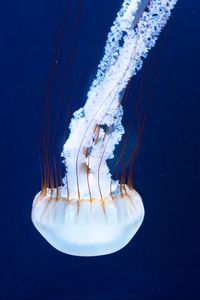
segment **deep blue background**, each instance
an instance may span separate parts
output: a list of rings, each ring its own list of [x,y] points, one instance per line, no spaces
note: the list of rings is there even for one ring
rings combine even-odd
[[[54,39],[63,15],[65,1],[48,0],[36,1],[6,1],[1,3],[0,22],[1,43],[0,56],[1,71],[0,84],[0,123],[0,144],[1,166],[0,184],[1,194],[1,230],[0,299],[5,300],[27,299],[31,300],[96,299],[116,300],[123,299],[195,300],[200,299],[199,215],[200,209],[200,157],[200,143],[199,139],[200,123],[200,104],[199,61],[200,47],[199,32],[200,6],[197,0],[179,0],[164,34],[149,55],[144,65],[149,64],[145,74],[146,82],[153,75],[158,52],[160,72],[152,107],[145,129],[142,144],[135,168],[134,184],[142,196],[146,212],[144,223],[135,238],[122,250],[114,254],[102,257],[90,258],[82,258],[65,255],[52,248],[33,227],[30,217],[31,207],[33,198],[40,188],[40,178],[37,154],[37,132],[41,102],[52,56]],[[71,18],[65,29],[65,35],[66,51],[73,63],[66,89],[71,89],[76,82],[79,70],[83,69],[83,75],[72,106],[72,111],[83,104],[86,93],[96,71],[97,65],[103,53],[103,48],[109,28],[121,4],[121,0],[89,0],[81,1],[80,14],[80,29],[74,46],[72,33],[78,18],[74,6],[78,2],[74,0],[70,10]],[[127,103],[129,112],[134,108],[134,97]],[[63,61],[67,64],[68,57],[64,56]],[[70,55],[70,46],[73,50]]]

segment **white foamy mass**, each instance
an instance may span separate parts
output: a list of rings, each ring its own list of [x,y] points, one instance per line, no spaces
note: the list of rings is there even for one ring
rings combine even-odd
[[[81,197],[88,197],[88,185],[85,173],[84,164],[89,166],[89,179],[92,195],[99,198],[98,178],[101,178],[101,189],[103,196],[107,197],[110,192],[110,184],[111,176],[105,160],[112,158],[115,147],[120,141],[124,131],[121,121],[122,120],[123,110],[120,104],[120,99],[130,79],[142,66],[143,60],[154,45],[162,29],[166,23],[177,0],[154,0],[150,1],[138,0],[125,0],[109,32],[105,48],[105,53],[98,67],[97,73],[88,93],[85,106],[74,113],[70,126],[71,133],[63,148],[63,154],[64,160],[68,177],[70,193],[73,197],[77,197],[77,181],[81,192]],[[97,144],[94,142],[96,134],[95,128],[98,124],[100,127]],[[89,149],[89,154],[86,155],[85,149]],[[116,188],[114,181],[111,187]],[[108,127],[106,135],[104,129]],[[66,183],[66,177],[62,182]]]

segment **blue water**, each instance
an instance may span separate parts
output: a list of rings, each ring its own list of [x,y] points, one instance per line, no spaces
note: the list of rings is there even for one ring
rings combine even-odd
[[[155,73],[155,65],[159,67],[152,104],[144,132],[142,144],[135,164],[134,185],[143,198],[146,214],[143,225],[132,241],[122,250],[111,255],[93,258],[84,258],[69,256],[59,252],[49,245],[33,227],[30,217],[32,201],[40,186],[40,176],[37,152],[37,131],[42,100],[55,45],[55,38],[64,17],[65,2],[71,5],[68,11],[67,22],[64,27],[64,38],[59,38],[59,43],[64,44],[63,58],[59,63],[64,70],[68,68],[68,73],[65,95],[71,91],[82,71],[81,79],[71,105],[71,111],[81,106],[84,102],[87,91],[95,74],[97,65],[103,53],[103,49],[109,28],[121,4],[121,0],[79,1],[79,13],[75,7],[78,1],[34,0],[36,1],[9,1],[1,3],[0,21],[1,43],[0,49],[1,69],[0,117],[1,193],[1,229],[0,300],[70,300],[74,299],[87,300],[99,299],[112,300],[144,300],[148,299],[169,300],[200,300],[199,214],[200,210],[199,194],[200,178],[200,142],[199,138],[200,124],[200,106],[199,59],[200,47],[199,32],[200,6],[198,1],[179,0],[166,29],[144,63],[144,99],[148,96],[150,81]],[[125,110],[124,125],[128,125],[129,116],[134,107],[134,94],[140,74],[133,81]],[[73,67],[68,67],[70,59]],[[77,25],[79,29],[76,35]],[[61,72],[57,79],[61,78]]]

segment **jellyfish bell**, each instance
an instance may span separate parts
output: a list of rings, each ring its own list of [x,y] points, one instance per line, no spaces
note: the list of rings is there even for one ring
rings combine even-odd
[[[56,199],[56,191],[49,191],[43,196],[41,192],[37,194],[33,202],[32,216],[32,220],[36,228],[47,241],[55,248],[63,253],[80,256],[95,256],[108,254],[119,250],[125,246],[132,238],[140,227],[144,217],[144,209],[140,195],[134,189],[130,190],[126,185],[126,193],[122,197],[120,193],[104,199],[66,199],[66,192],[61,188],[59,192],[60,197]]]
[[[65,167],[65,174],[63,180],[58,180],[58,173],[55,167],[55,157],[48,158],[49,136],[44,144],[44,159],[41,191],[35,196],[32,209],[32,222],[44,238],[54,247],[60,251],[68,254],[82,256],[94,256],[112,253],[124,247],[133,237],[141,225],[144,217],[144,209],[141,197],[133,187],[132,182],[133,164],[138,147],[137,143],[128,162],[129,175],[127,179],[126,172],[126,165],[123,169],[121,179],[113,179],[106,161],[113,158],[116,145],[120,142],[125,131],[122,123],[123,109],[121,104],[124,93],[131,78],[142,67],[142,59],[146,57],[149,50],[154,46],[160,32],[166,23],[177,0],[124,0],[122,7],[117,15],[107,39],[104,55],[98,67],[97,73],[87,95],[85,105],[74,113],[70,123],[70,135],[64,144],[61,156]],[[138,141],[140,141],[143,128],[143,124],[138,132]],[[48,102],[44,105],[48,109]],[[54,167],[54,175],[51,174]],[[49,115],[45,118],[49,120]]]

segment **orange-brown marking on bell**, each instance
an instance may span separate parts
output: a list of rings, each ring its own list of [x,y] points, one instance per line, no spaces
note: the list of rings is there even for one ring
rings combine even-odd
[[[120,193],[123,198],[124,196],[123,186],[125,185],[126,168],[125,170],[124,163],[123,165],[122,172],[120,180]]]

